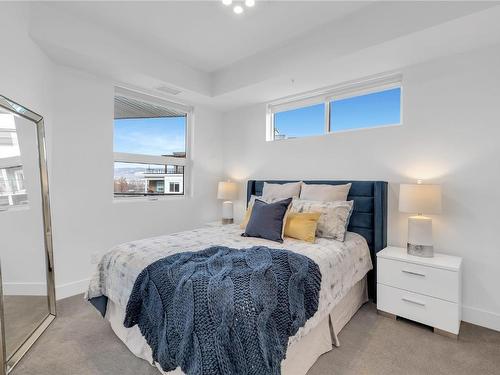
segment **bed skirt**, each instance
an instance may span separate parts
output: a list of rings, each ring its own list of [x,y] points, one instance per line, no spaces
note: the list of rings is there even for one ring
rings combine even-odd
[[[363,304],[368,301],[367,281],[366,276],[355,284],[333,309],[328,317],[322,321],[307,334],[299,340],[290,344],[287,351],[287,357],[282,363],[282,375],[305,375],[321,355],[331,350],[335,346],[339,346],[338,334]],[[127,328],[123,326],[125,310],[108,299],[107,309],[105,318],[109,321],[114,332],[125,344],[133,354],[151,363],[152,359],[151,349],[137,327]],[[168,375],[185,375],[179,368],[167,373],[158,368],[161,373]]]

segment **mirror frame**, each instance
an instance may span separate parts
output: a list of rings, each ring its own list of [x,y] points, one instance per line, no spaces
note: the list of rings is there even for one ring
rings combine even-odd
[[[44,235],[46,267],[47,291],[48,305],[49,309],[47,317],[35,328],[31,334],[10,357],[7,357],[6,351],[5,338],[4,306],[1,274],[1,266],[0,270],[0,375],[7,375],[21,359],[56,317],[56,301],[54,275],[53,248],[48,176],[45,131],[44,124],[44,120],[42,116],[5,97],[0,94],[0,107],[10,112],[15,115],[31,121],[35,124],[37,133],[42,203]]]

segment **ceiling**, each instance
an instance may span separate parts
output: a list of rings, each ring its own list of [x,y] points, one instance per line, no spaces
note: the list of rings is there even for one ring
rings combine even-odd
[[[119,34],[124,38],[160,51],[164,55],[174,58],[194,68],[207,72],[213,72],[254,54],[286,43],[294,38],[328,22],[344,17],[350,13],[358,10],[371,2],[365,1],[257,1],[255,7],[240,15],[233,14],[231,7],[226,7],[218,0],[212,1],[174,1],[152,2],[139,1],[125,2],[110,1],[98,2],[55,2],[50,5],[57,8]]]
[[[36,2],[31,4],[30,36],[54,62],[86,71],[105,78],[122,87],[192,105],[205,105],[225,111],[255,103],[262,103],[328,86],[394,71],[416,64],[488,45],[500,45],[500,2],[466,1],[301,1],[257,0],[256,7],[239,16],[219,1],[186,1],[136,2],[121,1],[105,2]]]

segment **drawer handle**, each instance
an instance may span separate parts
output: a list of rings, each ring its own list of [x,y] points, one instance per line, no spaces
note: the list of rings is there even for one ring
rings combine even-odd
[[[405,298],[402,298],[403,301],[414,304],[421,306],[425,306],[425,303],[409,299]]]
[[[426,276],[425,274],[412,271],[406,270],[402,270],[401,272],[408,274],[424,277]]]

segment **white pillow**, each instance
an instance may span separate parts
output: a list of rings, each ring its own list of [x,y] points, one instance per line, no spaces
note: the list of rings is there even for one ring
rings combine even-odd
[[[278,201],[282,199],[277,198],[265,199],[261,196],[251,195],[250,199],[248,202],[247,206],[248,208],[252,207],[255,201],[255,199],[258,199],[263,201],[267,203],[273,203]]]
[[[346,201],[349,191],[351,187],[351,183],[340,185],[311,184],[302,183],[300,195],[300,199],[307,200],[326,202],[342,201]]]
[[[264,185],[262,194],[262,198],[267,201],[272,200],[277,200],[291,198],[295,197],[299,197],[302,182],[296,182],[280,184],[276,184],[264,182]]]
[[[344,241],[352,210],[354,201],[346,201],[324,202],[297,199],[292,200],[291,212],[320,212],[321,214],[318,223],[316,233],[317,237],[330,238],[340,241]]]

